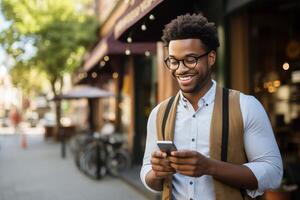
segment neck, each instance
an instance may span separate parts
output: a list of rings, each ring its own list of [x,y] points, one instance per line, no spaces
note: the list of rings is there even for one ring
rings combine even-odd
[[[211,79],[207,81],[199,91],[191,93],[183,93],[184,97],[187,98],[192,105],[195,110],[198,110],[198,103],[201,98],[206,94],[213,84],[212,80]]]

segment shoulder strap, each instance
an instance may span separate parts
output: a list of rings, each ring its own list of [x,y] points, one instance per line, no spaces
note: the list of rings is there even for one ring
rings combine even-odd
[[[221,157],[221,161],[227,161],[228,143],[228,138],[229,120],[229,101],[228,103],[229,95],[229,91],[227,88],[223,88],[222,106],[222,136]]]
[[[180,96],[178,91],[177,95],[170,98],[161,103],[160,107],[158,109],[156,121],[157,139],[160,140],[173,140],[174,136],[174,129],[176,117],[177,107],[178,102]],[[172,176],[168,177],[170,178],[164,180],[163,186],[162,199],[165,200],[171,200],[172,198]]]
[[[180,96],[178,91],[177,95],[170,98],[162,102],[159,108],[158,109],[156,120],[156,125],[157,139],[160,140],[173,140],[173,135],[175,122],[176,116],[177,106]]]
[[[170,110],[173,102],[174,102],[175,96],[172,96],[169,100],[167,104],[167,106],[163,116],[162,127],[161,125],[162,137],[164,141],[165,139],[165,130],[167,119],[169,115]]]

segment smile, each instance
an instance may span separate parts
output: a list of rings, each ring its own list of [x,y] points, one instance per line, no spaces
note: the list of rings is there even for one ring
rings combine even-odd
[[[191,80],[193,76],[191,75],[186,75],[182,76],[177,76],[177,78],[181,81],[187,81]]]

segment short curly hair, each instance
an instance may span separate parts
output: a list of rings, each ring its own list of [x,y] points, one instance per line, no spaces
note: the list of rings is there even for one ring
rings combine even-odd
[[[171,40],[186,39],[200,39],[206,47],[206,50],[216,50],[220,46],[216,27],[214,22],[208,22],[207,18],[206,18],[200,14],[184,14],[186,15],[181,15],[171,21],[170,23],[166,24],[161,39],[167,48]]]

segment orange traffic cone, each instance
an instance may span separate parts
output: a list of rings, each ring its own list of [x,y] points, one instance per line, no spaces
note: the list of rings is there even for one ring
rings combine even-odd
[[[27,136],[25,134],[21,134],[21,148],[23,149],[27,149],[28,145],[27,144]]]

